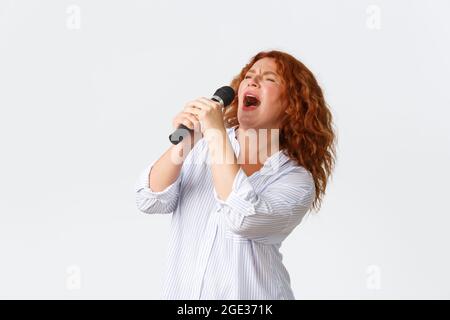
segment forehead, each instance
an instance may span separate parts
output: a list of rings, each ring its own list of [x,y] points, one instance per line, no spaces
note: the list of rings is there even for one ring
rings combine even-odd
[[[255,62],[250,69],[250,70],[257,71],[263,71],[261,72],[267,71],[271,71],[276,72],[277,70],[277,66],[275,60],[272,58],[271,58],[265,57],[267,58],[263,58]]]

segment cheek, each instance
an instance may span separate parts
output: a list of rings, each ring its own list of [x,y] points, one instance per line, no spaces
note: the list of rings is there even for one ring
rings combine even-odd
[[[280,92],[278,88],[268,87],[265,92],[266,97],[268,97],[268,99],[267,100],[270,105],[277,105],[281,104],[281,96]]]
[[[242,80],[238,88],[238,95],[239,97],[244,90],[246,86],[245,81],[244,79],[243,82]]]
[[[267,101],[267,107],[271,110],[268,110],[271,116],[276,117],[280,115],[284,110],[284,105],[282,100],[281,93],[278,89],[279,88],[275,88],[275,89],[267,91],[267,96],[269,97]]]

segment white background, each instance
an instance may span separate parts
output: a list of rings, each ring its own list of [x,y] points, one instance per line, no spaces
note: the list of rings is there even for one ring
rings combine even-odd
[[[142,214],[135,206],[134,183],[142,169],[169,147],[168,135],[172,130],[171,120],[187,102],[201,96],[209,97],[218,87],[228,84],[253,55],[261,50],[278,49],[296,56],[314,72],[322,87],[333,114],[338,136],[337,165],[320,212],[305,219],[283,244],[282,251],[297,299],[385,299],[450,298],[449,224],[450,220],[448,183],[450,176],[449,82],[450,68],[450,1],[437,1],[260,1],[12,1],[0,0],[0,298],[42,298],[75,299],[120,298],[160,299],[161,280],[165,258],[170,216]]]

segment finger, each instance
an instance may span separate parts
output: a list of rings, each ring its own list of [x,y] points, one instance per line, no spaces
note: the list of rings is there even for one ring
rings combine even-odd
[[[184,109],[192,107],[197,109],[201,110],[201,106],[196,106],[198,105],[197,100],[192,100],[194,101],[191,101],[187,103],[186,104],[184,108]]]
[[[211,107],[220,107],[221,109],[222,105],[220,103],[210,99],[204,98],[206,97],[202,97],[197,100],[199,100]]]
[[[198,118],[201,113],[202,109],[200,109],[194,106],[188,105],[187,105],[184,110],[184,112],[186,112],[194,115]]]
[[[200,120],[198,115],[190,113],[187,110],[184,114],[186,115],[193,124],[194,126],[194,131],[200,131],[201,129],[201,125]],[[200,110],[195,108],[192,109],[196,110],[193,112],[200,112]]]
[[[194,129],[196,129],[199,124],[199,121],[196,115],[191,114],[186,112],[185,112],[182,114],[190,120],[188,121],[191,121],[194,126]]]
[[[196,122],[194,121],[198,121],[198,116],[195,114],[193,114],[187,111],[186,111],[182,113],[183,116],[188,117],[191,121]]]
[[[189,120],[190,119],[184,116],[180,116],[175,122],[176,122],[176,127],[179,127],[180,124],[182,124],[187,127],[187,128],[192,129],[194,126],[193,122]]]
[[[195,100],[190,102],[185,106],[190,107],[194,107],[201,110],[208,110],[210,107],[210,105],[204,101],[200,100],[201,99],[197,99]]]
[[[192,130],[194,129],[194,123],[189,120],[190,119],[184,118],[182,121],[183,124],[187,127]]]

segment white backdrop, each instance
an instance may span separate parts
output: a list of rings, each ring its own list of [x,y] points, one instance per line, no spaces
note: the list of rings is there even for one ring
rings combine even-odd
[[[143,168],[168,148],[172,119],[187,102],[201,96],[210,96],[218,87],[228,84],[250,58],[260,50],[278,49],[293,54],[313,71],[323,88],[338,131],[338,157],[336,169],[320,212],[305,219],[283,244],[282,251],[297,299],[345,299],[450,298],[449,209],[447,183],[450,177],[449,81],[450,69],[450,2],[445,0],[425,1],[360,1],[174,1],[0,0],[0,298],[53,298],[64,299],[93,298],[160,299],[161,281],[166,252],[170,216],[143,214],[135,206],[134,182]]]

